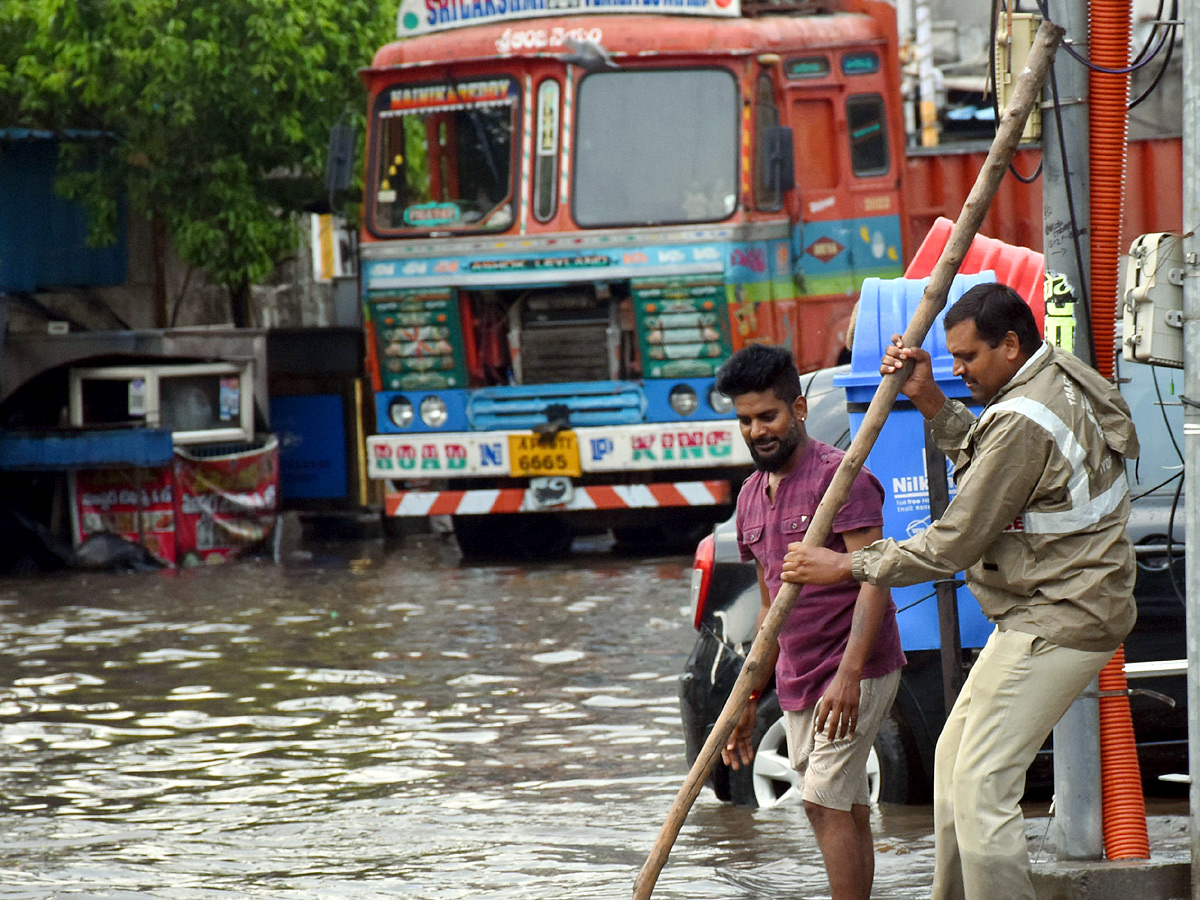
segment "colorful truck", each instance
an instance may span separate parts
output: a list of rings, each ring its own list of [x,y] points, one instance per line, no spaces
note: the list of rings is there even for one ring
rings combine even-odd
[[[377,423],[367,441],[368,474],[383,481],[385,514],[392,517],[450,516],[464,552],[559,552],[577,530],[611,528],[620,540],[690,539],[727,515],[751,463],[728,400],[713,390],[714,370],[733,352],[751,341],[789,345],[803,371],[844,360],[851,311],[864,278],[901,276],[910,228],[901,191],[907,163],[894,6],[878,0],[778,3],[714,0],[403,0],[398,17],[399,40],[382,48],[362,75],[370,94],[359,278]]]
[[[751,463],[727,400],[713,390],[713,373],[724,359],[749,341],[789,342],[806,370],[838,361],[857,289],[865,277],[901,274],[900,175],[904,162],[894,11],[876,0],[840,4],[843,11],[761,16],[731,0],[672,2],[429,1],[401,4],[398,41],[381,49],[363,76],[369,91],[369,125],[360,278],[377,424],[367,449],[370,476],[384,480],[388,516],[450,515],[465,552],[497,549],[501,540],[552,553],[578,528],[613,528],[619,537],[672,536],[706,529],[727,512]]]

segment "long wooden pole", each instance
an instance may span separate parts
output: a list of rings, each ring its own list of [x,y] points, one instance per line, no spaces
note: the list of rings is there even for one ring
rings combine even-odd
[[[953,279],[980,226],[1019,143],[1028,116],[1040,98],[1041,88],[1064,30],[1045,21],[1039,29],[1012,98],[1003,113],[990,152],[965,203],[904,336],[904,346],[920,346],[945,304]],[[736,724],[751,690],[763,680],[762,669],[800,592],[797,585],[783,583],[754,642],[722,712],[670,808],[658,838],[634,883],[633,900],[648,900],[683,823],[710,770]],[[822,547],[829,536],[833,521],[882,428],[912,364],[883,378],[860,426],[810,524],[803,543]]]

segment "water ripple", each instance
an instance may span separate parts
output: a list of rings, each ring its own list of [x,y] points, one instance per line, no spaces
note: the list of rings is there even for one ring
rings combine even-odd
[[[296,567],[249,563],[146,576],[71,574],[51,579],[0,581],[0,725],[0,900],[48,900],[59,897],[153,900],[370,900],[410,896],[416,900],[544,900],[549,897],[595,900],[626,896],[687,768],[679,728],[675,681],[695,638],[687,610],[690,558],[639,560],[600,555],[534,566],[459,566],[454,545],[432,538],[392,547],[362,546],[340,560],[330,551]],[[720,803],[703,793],[655,891],[656,900],[821,896],[820,860],[799,811],[746,811]],[[877,872],[888,897],[906,900],[904,868],[924,852],[904,857],[881,849]]]

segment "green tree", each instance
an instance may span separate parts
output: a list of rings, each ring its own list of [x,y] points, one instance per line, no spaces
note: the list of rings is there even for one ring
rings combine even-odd
[[[92,213],[94,240],[112,240],[119,197],[164,223],[185,263],[203,267],[212,281],[231,290],[235,325],[246,325],[249,287],[269,277],[277,261],[294,250],[294,214],[304,203],[321,197],[329,130],[345,113],[361,118],[366,99],[356,70],[370,63],[374,50],[394,35],[394,0],[0,0],[0,122],[49,129],[97,129],[112,135],[110,142],[87,148],[89,159],[73,159],[58,182],[63,194],[86,203]]]

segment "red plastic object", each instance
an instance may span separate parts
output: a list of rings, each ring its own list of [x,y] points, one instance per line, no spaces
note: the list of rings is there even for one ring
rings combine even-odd
[[[994,270],[997,280],[1015,289],[1031,307],[1040,333],[1044,326],[1045,309],[1044,286],[1045,257],[1042,253],[977,234],[959,269],[961,274],[976,274],[983,271]],[[922,242],[905,272],[905,278],[920,279],[930,275],[948,240],[954,223],[945,217],[938,217]]]
[[[709,587],[715,563],[715,539],[713,534],[709,534],[699,542],[694,556],[691,591],[694,608],[694,627],[699,631],[702,621]]]

